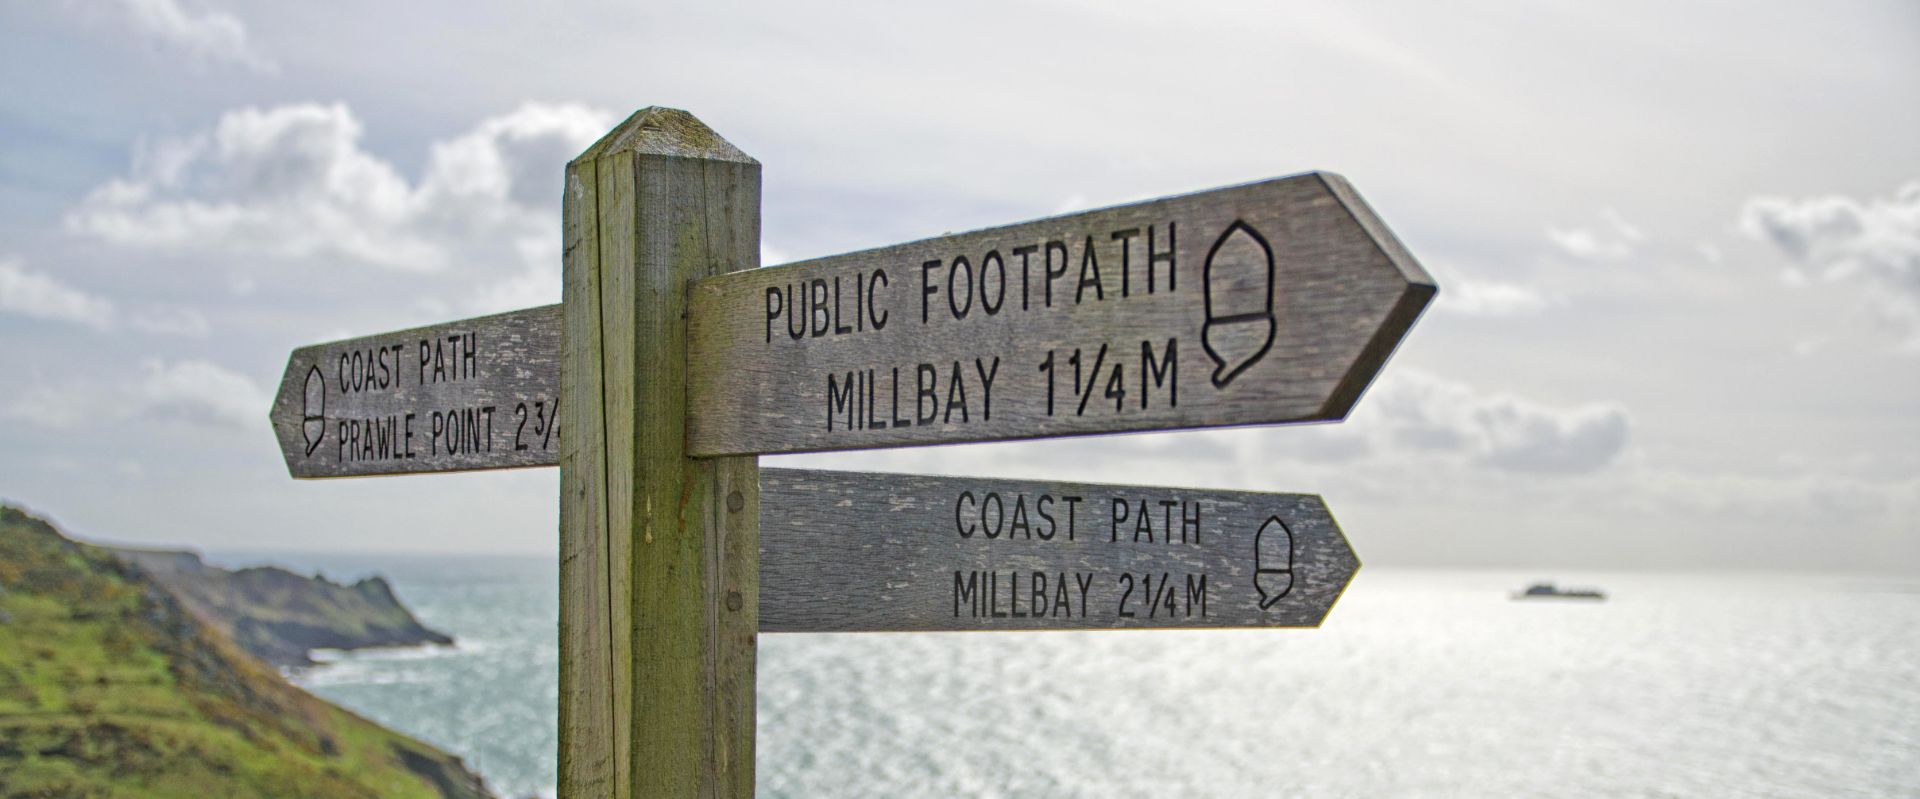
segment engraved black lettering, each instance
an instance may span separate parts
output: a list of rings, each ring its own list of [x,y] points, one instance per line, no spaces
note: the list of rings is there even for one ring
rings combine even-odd
[[[1036,244],[1013,248],[1012,253],[1020,258],[1021,290],[1021,307],[1023,311],[1030,309],[1030,256],[1040,249]]]
[[[933,269],[941,268],[943,262],[937,259],[924,262],[921,266],[922,298],[922,317],[923,325],[930,321],[930,297],[938,292],[938,285],[930,279],[929,274]]]
[[[1142,341],[1142,359],[1140,401],[1140,406],[1145,409],[1148,405],[1148,383],[1151,378],[1153,388],[1157,388],[1165,385],[1169,386],[1169,403],[1171,407],[1178,407],[1178,359],[1177,338],[1169,338],[1165,348],[1165,359],[1155,360],[1150,341]]]
[[[983,311],[990,316],[996,315],[1004,305],[1005,299],[1007,277],[1004,261],[998,250],[989,250],[983,258],[980,268],[980,298]],[[996,276],[994,293],[990,302],[987,285],[989,273]]]
[[[966,424],[969,420],[968,406],[960,362],[954,360],[950,372],[950,383],[948,392],[946,409],[943,419],[943,423],[951,423],[954,410],[958,408],[962,417],[961,422]]]
[[[993,382],[1000,364],[1000,356],[994,355],[991,370],[986,367],[982,359],[976,359],[976,371],[980,373],[983,401],[983,421],[991,421],[992,391]]]
[[[809,336],[816,338],[825,335],[831,328],[831,311],[827,306],[829,291],[825,278],[814,278],[808,282],[808,316]]]
[[[1051,307],[1053,281],[1058,278],[1064,277],[1070,264],[1070,257],[1069,252],[1064,242],[1053,240],[1045,243],[1044,263],[1045,267],[1044,290],[1044,306]],[[1058,251],[1060,258],[1058,271],[1054,270],[1054,255]]]
[[[900,405],[899,380],[899,367],[893,367],[891,380],[892,392],[892,418],[891,423],[893,427],[903,427],[912,425],[912,419],[899,416]]]
[[[1005,520],[1004,503],[998,492],[987,492],[981,501],[980,510],[980,526],[988,539],[998,539],[1003,530],[1003,524]],[[989,508],[991,508],[991,521],[989,521]]]
[[[956,529],[962,539],[971,538],[977,528],[974,523],[965,521],[962,504],[975,504],[974,496],[971,491],[963,491],[956,499],[954,515],[955,517]]]
[[[1129,228],[1124,230],[1114,231],[1109,239],[1120,242],[1122,289],[1121,296],[1124,298],[1130,296],[1130,241],[1139,235],[1139,228]]]
[[[919,363],[916,368],[916,424],[924,426],[932,423],[939,416],[939,398],[935,390],[937,382],[937,369],[929,363]]]
[[[800,290],[796,293],[794,284],[789,283],[784,287],[788,298],[786,316],[786,324],[787,333],[792,340],[799,340],[807,334],[804,304],[806,291],[805,284],[800,284]]]
[[[842,324],[841,279],[840,275],[834,275],[832,284],[833,306],[832,310],[833,326],[833,334],[840,335],[853,332],[853,327]],[[856,299],[856,317],[860,316],[858,303]],[[857,278],[854,283],[858,286],[859,282]]]
[[[1206,574],[1199,574],[1196,586],[1195,575],[1189,574],[1186,577],[1186,615],[1192,616],[1194,601],[1198,600],[1201,617],[1207,617],[1208,611],[1206,585]]]
[[[889,426],[886,421],[875,416],[877,409],[876,395],[877,383],[872,368],[864,372],[866,428],[871,429],[885,429]]]
[[[837,381],[838,375],[829,371],[827,375],[828,385],[827,431],[832,432],[836,415],[844,414],[846,420],[843,427],[849,430],[854,426],[853,394],[855,381],[853,372],[846,373],[844,383]]]
[[[1091,235],[1085,237],[1083,256],[1079,280],[1076,286],[1075,297],[1075,305],[1080,304],[1085,289],[1089,286],[1094,287],[1096,300],[1104,300],[1104,293],[1093,239]]]
[[[1164,262],[1167,266],[1167,288],[1169,292],[1175,291],[1177,270],[1175,261],[1176,243],[1176,224],[1170,221],[1167,226],[1167,248],[1163,251],[1155,251],[1156,237],[1154,227],[1149,225],[1147,229],[1147,247],[1148,261],[1147,266],[1148,294],[1155,293],[1156,266]]]
[[[947,290],[948,302],[951,313],[955,319],[963,319],[970,313],[974,299],[975,291],[973,283],[974,272],[971,263],[963,256],[956,256],[948,267]],[[955,287],[956,279],[966,290],[966,299],[964,303],[958,302],[958,292]],[[965,278],[961,277],[964,268]]]
[[[953,616],[957,619],[960,615],[960,606],[964,600],[973,611],[972,616],[978,616],[978,571],[968,572],[963,582],[960,571],[956,570],[954,576]]]
[[[1019,583],[1020,579],[1020,572],[1013,571],[1009,573],[1009,584],[1010,616],[1016,618],[1027,618],[1029,614],[1020,610],[1018,602],[1021,594]]]
[[[778,286],[769,286],[766,290],[765,302],[766,308],[765,342],[770,343],[774,320],[780,316],[784,305],[784,298]]]
[[[868,280],[867,297],[867,315],[873,329],[877,331],[883,329],[888,321],[889,312],[879,310],[877,302],[879,288],[887,285],[889,281],[888,274],[883,270],[876,270]]]

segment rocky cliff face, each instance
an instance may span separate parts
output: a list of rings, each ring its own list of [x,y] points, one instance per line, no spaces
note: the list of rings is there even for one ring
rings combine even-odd
[[[484,799],[490,796],[479,778],[452,756],[376,725],[292,687],[272,668],[248,655],[141,569],[100,548],[68,540],[46,522],[9,507],[0,507],[0,797],[264,797],[402,797]]]
[[[354,649],[372,647],[452,643],[453,638],[424,626],[397,600],[385,579],[374,576],[346,586],[320,577],[306,577],[273,566],[231,571],[207,564],[193,552],[120,548],[111,551],[136,565],[180,599],[189,611],[226,634],[249,653],[277,666],[308,666],[312,649]]]

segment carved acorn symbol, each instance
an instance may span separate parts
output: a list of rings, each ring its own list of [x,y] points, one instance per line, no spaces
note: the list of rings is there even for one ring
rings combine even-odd
[[[316,366],[311,367],[305,378],[303,390],[303,421],[302,428],[306,443],[305,455],[310,458],[324,438],[326,427],[325,410],[326,388],[323,372]]]
[[[1223,388],[1270,351],[1278,326],[1274,313],[1274,260],[1272,250],[1265,238],[1243,221],[1235,220],[1211,247],[1204,266],[1205,316],[1202,331],[1202,346],[1215,365],[1211,380],[1215,388]]]
[[[1256,533],[1254,539],[1255,558],[1254,585],[1260,597],[1259,607],[1266,611],[1291,592],[1294,582],[1295,539],[1290,529],[1278,516],[1272,516]]]

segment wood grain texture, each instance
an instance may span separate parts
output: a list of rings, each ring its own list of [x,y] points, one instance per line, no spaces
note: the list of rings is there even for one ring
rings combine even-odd
[[[760,628],[765,632],[815,632],[1280,627],[1317,627],[1360,565],[1321,498],[1313,495],[763,468],[761,478]]]
[[[605,435],[574,435],[561,441],[559,531],[560,554],[559,685],[558,725],[561,738],[558,756],[558,783],[562,794],[571,797],[601,797],[631,794],[616,791],[615,751],[626,751],[614,733],[613,626],[616,615],[611,602],[611,558],[608,525]],[[565,313],[560,386],[564,395],[581,399],[563,408],[563,424],[573,430],[605,431],[599,311],[598,169],[596,161],[582,160],[567,165],[563,204],[563,307],[589,311]]]
[[[691,305],[689,454],[794,452],[1342,419],[1436,291],[1434,283],[1342,178],[1312,173],[706,279],[695,284]]]
[[[556,402],[559,398],[560,306],[553,305],[299,348],[291,354],[269,417],[291,475],[302,478],[455,471],[554,465],[559,452]]]
[[[608,606],[603,617],[577,616],[562,641],[562,688],[562,796],[684,797],[750,796],[753,790],[754,660],[758,597],[757,464],[752,456],[696,460],[685,457],[686,286],[695,278],[758,266],[759,166],[685,112],[651,107],[637,113],[569,165],[568,235],[564,313],[568,351],[561,376],[567,395],[562,521],[563,551],[584,553],[579,566],[563,565],[561,595],[592,597],[603,585]],[[603,557],[603,574],[586,563]]]

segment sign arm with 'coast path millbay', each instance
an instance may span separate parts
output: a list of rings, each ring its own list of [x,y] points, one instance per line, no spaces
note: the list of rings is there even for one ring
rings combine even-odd
[[[1320,497],[1311,495],[853,472],[761,469],[760,624],[761,632],[820,632],[1318,627],[1361,565]]]
[[[690,290],[687,448],[690,456],[799,452],[1343,419],[1435,293],[1433,281],[1341,177],[1312,173],[699,280]],[[299,349],[292,355],[271,415],[290,471],[298,478],[557,465],[560,308],[550,306]]]

